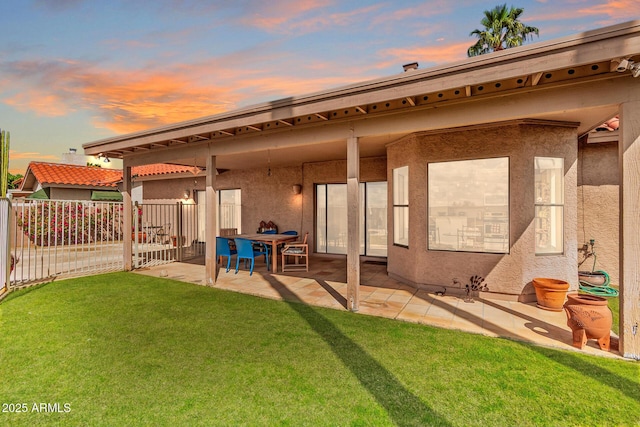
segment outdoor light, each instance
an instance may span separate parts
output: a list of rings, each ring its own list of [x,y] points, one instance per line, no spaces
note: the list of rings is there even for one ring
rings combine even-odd
[[[297,195],[300,194],[301,194],[302,188],[303,187],[299,184],[295,184],[294,186],[293,184],[293,194]]]
[[[190,196],[190,191],[189,189],[185,189],[183,195],[184,199],[188,199]]]
[[[629,68],[634,78],[636,78],[640,76],[640,63],[633,63],[633,64],[629,66]]]
[[[617,67],[616,66],[616,71],[621,72],[622,72],[626,71],[633,62],[634,61],[630,61],[627,59],[621,59]]]

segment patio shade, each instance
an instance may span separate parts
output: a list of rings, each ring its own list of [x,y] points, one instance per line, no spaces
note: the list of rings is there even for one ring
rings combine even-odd
[[[117,191],[105,191],[96,190],[92,191],[91,200],[94,201],[122,201],[123,199],[122,194]]]
[[[45,190],[46,189],[40,189],[26,197],[28,199],[37,199],[48,200],[49,198],[49,196]]]

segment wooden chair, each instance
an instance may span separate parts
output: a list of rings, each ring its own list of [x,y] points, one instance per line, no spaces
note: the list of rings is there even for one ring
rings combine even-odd
[[[309,272],[309,253],[307,241],[308,239],[308,233],[307,231],[302,242],[293,242],[285,245],[282,250],[282,271],[300,271],[304,268],[305,271]],[[288,257],[293,257],[296,263],[287,263]],[[304,264],[299,262],[300,258],[304,258]]]

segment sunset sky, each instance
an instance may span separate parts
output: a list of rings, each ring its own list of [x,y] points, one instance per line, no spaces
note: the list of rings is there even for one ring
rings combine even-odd
[[[61,154],[95,140],[198,117],[210,115],[261,102],[293,96],[402,72],[402,64],[418,61],[421,69],[466,58],[466,49],[476,41],[468,33],[479,27],[484,12],[502,1],[400,0],[363,1],[341,0],[234,0],[208,1],[184,0],[18,0],[0,0],[1,29],[0,44],[0,128],[11,132],[10,172],[23,174],[30,160],[60,162]],[[540,35],[533,42],[543,41],[640,18],[640,0],[601,1],[591,0],[521,0],[512,4],[525,10],[521,20],[540,29]]]

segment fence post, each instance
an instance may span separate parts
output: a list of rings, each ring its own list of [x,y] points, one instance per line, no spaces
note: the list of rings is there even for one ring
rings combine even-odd
[[[9,199],[4,198],[0,200],[0,242],[3,242],[0,248],[0,256],[1,260],[0,269],[0,277],[2,277],[3,284],[0,288],[0,297],[10,291],[10,277],[12,261],[11,260],[11,234],[10,230],[11,218],[11,203]]]
[[[182,242],[183,230],[183,204],[181,201],[177,203],[177,234],[175,242],[176,244],[176,260],[181,263],[183,259],[183,252],[182,254],[183,248]]]

